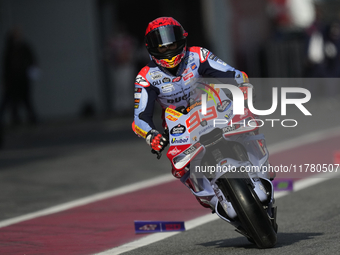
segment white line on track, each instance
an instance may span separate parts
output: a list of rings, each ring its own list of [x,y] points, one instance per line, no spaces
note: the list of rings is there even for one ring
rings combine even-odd
[[[24,221],[51,214],[63,211],[74,208],[80,206],[106,199],[116,196],[128,193],[145,188],[151,187],[160,184],[176,180],[171,174],[166,174],[147,180],[125,186],[112,190],[96,194],[83,198],[72,201],[58,205],[35,212],[27,214],[6,220],[0,221],[0,228],[14,224]]]
[[[124,194],[145,188],[172,181],[179,181],[174,179],[172,175],[168,174],[151,179],[143,181],[116,189],[96,194],[45,209],[6,220],[0,221],[0,228],[28,220],[44,216],[63,211],[105,199]],[[268,147],[268,150],[273,154],[279,153],[286,150],[303,145],[309,144],[340,135],[340,127],[330,129],[311,133],[280,143]],[[178,232],[173,232],[169,233],[156,233],[136,241],[113,249],[106,252],[100,253],[101,255],[112,254],[118,254],[113,250],[130,247],[129,250],[135,249],[142,246],[158,241],[176,234]],[[302,189],[328,179],[331,176],[328,174],[326,178],[312,178],[299,181],[294,184],[294,191],[297,189]],[[216,219],[216,216],[212,215],[208,215],[186,222],[186,229],[191,229],[212,220]],[[283,192],[276,195],[277,198],[289,194],[289,192]],[[153,240],[148,242],[149,238]]]

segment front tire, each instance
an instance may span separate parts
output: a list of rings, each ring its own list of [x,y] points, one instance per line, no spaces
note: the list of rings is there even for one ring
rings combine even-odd
[[[237,214],[237,216],[247,234],[256,244],[260,248],[270,248],[276,245],[277,239],[277,235],[274,229],[267,213],[264,209],[253,188],[247,183],[251,181],[244,178],[227,178],[228,173],[219,179],[218,185],[221,190],[225,196],[232,204]]]

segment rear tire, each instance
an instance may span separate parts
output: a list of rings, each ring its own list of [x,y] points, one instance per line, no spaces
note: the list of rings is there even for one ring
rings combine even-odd
[[[237,214],[239,220],[242,224],[246,232],[259,248],[270,248],[276,245],[277,239],[277,235],[274,229],[267,213],[264,209],[262,205],[255,192],[250,185],[247,184],[247,179],[243,178],[227,178],[226,174],[219,179],[218,185],[221,190],[225,196],[232,204]]]

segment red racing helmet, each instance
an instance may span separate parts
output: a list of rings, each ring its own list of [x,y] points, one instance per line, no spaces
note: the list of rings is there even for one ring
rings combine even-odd
[[[145,41],[146,47],[153,60],[160,66],[167,68],[173,68],[177,66],[181,61],[184,57],[186,52],[186,38],[188,34],[183,28],[180,23],[171,17],[160,17],[150,22],[146,30],[145,37]],[[164,48],[161,51],[160,48]]]

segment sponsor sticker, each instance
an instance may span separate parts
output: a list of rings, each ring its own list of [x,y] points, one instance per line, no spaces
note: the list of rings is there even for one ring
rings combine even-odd
[[[189,104],[191,105],[187,108],[187,112],[189,112],[194,108],[198,106],[202,105],[202,101],[200,100],[198,101],[193,102],[195,103]]]
[[[199,131],[199,135],[200,135],[208,130],[213,128],[213,125],[208,125],[210,126],[207,126],[201,130]]]
[[[185,59],[185,64],[188,64],[194,61],[194,53],[191,52],[188,58]]]
[[[141,93],[134,93],[134,98],[137,99],[141,98]]]
[[[161,89],[163,93],[167,93],[171,92],[175,90],[174,86],[172,84],[168,84],[163,86],[162,85]]]
[[[223,61],[221,59],[217,59],[217,63],[224,65],[222,66],[227,66],[227,64]]]
[[[170,134],[174,136],[179,136],[185,133],[186,129],[185,126],[184,126],[180,124],[174,127],[170,130]]]
[[[176,121],[179,119],[170,115],[169,114],[166,118],[170,120],[171,121]]]
[[[235,130],[239,128],[241,126],[238,124],[230,126],[228,126],[223,128],[222,131],[223,133],[227,133]]]
[[[152,85],[155,86],[162,84],[161,83],[161,81],[159,80],[157,81],[152,82]]]
[[[209,59],[216,61],[217,56],[213,54],[210,54]]]
[[[231,107],[231,101],[229,100],[223,100],[221,105],[219,102],[217,106],[217,111],[222,112],[226,111],[227,110]]]
[[[162,232],[185,231],[185,226],[183,221],[134,221],[135,229],[135,233],[138,234],[149,233],[158,232]]]
[[[149,72],[149,74],[151,78],[151,79],[156,80],[161,79],[162,78],[162,74],[158,71],[152,71],[154,72]]]
[[[172,154],[170,155],[174,156],[180,153],[182,151],[180,150],[176,147],[175,148],[167,153]]]
[[[166,111],[166,113],[168,113],[174,116],[179,118],[180,116],[181,118],[182,114],[170,108],[167,108]]]
[[[177,76],[179,77],[173,78],[172,82],[179,82],[180,81],[182,77],[181,76]]]
[[[178,144],[187,143],[189,139],[188,137],[181,137],[177,138],[172,138],[171,141],[172,144]]]
[[[182,78],[184,79],[182,80],[186,81],[191,78],[194,77],[193,73],[191,72]]]
[[[171,79],[168,77],[164,77],[166,78],[163,78],[162,82],[164,83],[168,83],[171,82]]]
[[[184,155],[188,155],[190,154],[197,150],[200,146],[200,145],[198,142],[192,145],[182,153],[186,154]]]
[[[135,124],[135,132],[142,137],[145,138],[147,134],[148,133],[137,126]]]
[[[233,114],[233,110],[231,110],[227,112],[224,117],[227,119],[230,119]]]
[[[184,75],[187,74],[190,69],[191,68],[186,68],[183,72],[182,74]]]

